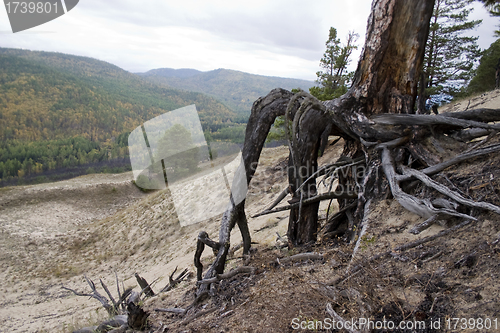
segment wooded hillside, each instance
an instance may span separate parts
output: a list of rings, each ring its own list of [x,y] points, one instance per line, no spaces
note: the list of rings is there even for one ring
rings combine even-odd
[[[211,132],[233,125],[234,113],[222,103],[201,93],[182,91],[157,85],[108,63],[94,59],[57,53],[0,48],[0,179],[4,181],[12,177],[24,177],[36,175],[62,168],[86,167],[76,174],[99,171],[99,166],[91,163],[99,164],[118,158],[123,159],[127,154],[127,134],[142,123],[163,113],[188,105],[196,104],[204,131]],[[119,163],[120,167],[128,167],[128,159]]]
[[[248,120],[253,102],[260,97],[265,95],[277,86],[289,90],[300,88],[306,91],[311,87],[315,85],[314,81],[256,75],[233,70],[224,69],[220,69],[204,72],[188,69],[175,70],[168,68],[156,69],[140,74],[153,82],[164,84],[174,88],[200,92],[210,95],[223,102],[238,114],[238,119]]]
[[[94,59],[47,52],[38,52],[10,49],[0,49],[0,108],[1,112],[0,131],[2,139],[43,140],[65,138],[78,135],[93,141],[106,141],[136,127],[142,122],[168,111],[195,103],[204,127],[216,130],[233,119],[234,113],[221,103],[205,95],[161,87],[141,79],[137,76],[108,63]]]

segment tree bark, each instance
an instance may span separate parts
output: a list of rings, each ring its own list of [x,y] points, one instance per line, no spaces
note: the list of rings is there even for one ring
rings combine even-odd
[[[316,173],[318,165],[317,159],[321,147],[327,146],[328,136],[332,131],[339,132],[339,128],[334,128],[328,113],[322,104],[309,94],[302,92],[295,95],[290,102],[286,114],[287,118],[293,119],[291,136],[289,140],[290,153],[288,173],[290,186],[293,196],[293,200],[299,202],[299,207],[291,209],[287,234],[289,247],[306,244],[317,240],[319,202],[303,205],[305,200],[317,195],[316,180]],[[304,97],[297,112],[292,116],[289,111],[294,103]],[[285,125],[288,133],[288,124]]]

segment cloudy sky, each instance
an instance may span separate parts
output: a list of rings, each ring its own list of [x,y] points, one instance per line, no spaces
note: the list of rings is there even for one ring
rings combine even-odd
[[[371,0],[316,0],[312,1],[296,0],[254,0],[250,1],[228,0],[150,0],[144,1],[122,0],[80,0],[77,6],[65,15],[40,26],[13,35],[5,9],[0,8],[0,47],[7,47],[60,52],[91,57],[106,61],[132,72],[144,72],[151,69],[164,67],[177,68],[193,68],[204,71],[220,68],[232,69],[257,74],[314,80],[319,69],[319,61],[323,54],[330,26],[336,27],[343,42],[349,31],[353,30],[361,35],[358,43],[360,47],[351,66],[354,70],[364,39],[367,19],[370,12]],[[478,5],[472,18],[483,18],[485,23],[472,34],[480,36],[479,46],[486,49],[494,40],[493,31],[499,22],[498,18],[490,18],[482,6]]]

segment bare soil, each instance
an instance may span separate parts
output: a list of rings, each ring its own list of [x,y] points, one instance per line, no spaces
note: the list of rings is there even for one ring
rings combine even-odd
[[[487,331],[478,327],[468,330],[453,329],[453,318],[489,318],[500,327],[500,241],[500,216],[484,211],[476,211],[477,221],[452,234],[386,258],[369,261],[373,256],[409,242],[436,234],[461,221],[451,220],[434,225],[417,236],[407,232],[416,224],[423,222],[422,218],[407,211],[391,198],[371,203],[363,234],[355,243],[347,245],[338,240],[324,241],[310,247],[291,250],[281,249],[277,234],[286,236],[288,212],[282,212],[255,218],[250,217],[266,208],[287,185],[286,170],[288,150],[285,146],[264,150],[247,198],[247,213],[254,249],[249,265],[257,269],[255,274],[241,274],[219,283],[216,295],[193,308],[185,317],[154,311],[159,308],[178,307],[185,308],[193,302],[196,288],[193,259],[198,232],[205,229],[214,240],[218,237],[219,217],[201,223],[180,227],[169,191],[141,192],[132,183],[131,173],[116,175],[90,175],[56,183],[0,189],[0,332],[68,332],[106,319],[106,313],[96,300],[75,296],[63,289],[62,285],[81,291],[89,292],[83,275],[97,282],[102,279],[114,293],[114,271],[126,287],[137,286],[134,276],[135,271],[151,282],[157,280],[152,290],[159,290],[168,283],[168,277],[176,267],[189,269],[193,275],[174,289],[145,301],[144,308],[150,311],[150,332],[292,332],[302,323],[302,332],[333,332],[318,325],[330,316],[326,310],[328,303],[338,315],[348,321],[369,318],[373,321],[424,321],[426,327],[405,332],[430,332]],[[490,156],[448,168],[435,180],[448,185],[450,180],[458,191],[471,198],[500,205],[500,156]],[[482,107],[500,108],[500,92],[496,91],[453,106],[445,106],[440,112]],[[323,255],[324,260],[284,263],[277,260],[299,252],[317,252]],[[342,142],[327,149],[319,164],[325,163],[340,155]],[[239,249],[227,262],[226,271],[244,264]],[[363,269],[339,283],[334,283],[355,264],[363,264]],[[414,190],[422,197],[438,197],[437,193],[420,186]],[[231,236],[232,245],[238,244],[242,239],[236,227]],[[202,260],[206,268],[214,257],[206,250]],[[320,209],[320,217],[325,215],[328,202],[323,202]],[[379,332],[396,332],[404,330],[379,329]],[[441,329],[430,328],[439,320]],[[206,315],[193,318],[200,311]],[[490,143],[500,141],[496,136]]]

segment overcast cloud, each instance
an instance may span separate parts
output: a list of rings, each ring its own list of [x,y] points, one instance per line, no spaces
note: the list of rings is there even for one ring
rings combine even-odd
[[[45,24],[16,34],[12,33],[5,10],[0,8],[0,46],[34,50],[53,51],[86,56],[106,61],[132,72],[144,72],[151,69],[164,67],[177,68],[193,68],[205,71],[220,68],[234,69],[257,74],[298,78],[314,80],[319,69],[319,61],[323,53],[330,26],[336,27],[342,42],[351,30],[360,34],[359,48],[350,67],[355,68],[364,40],[367,19],[370,12],[371,0],[316,0],[312,1],[276,0],[229,1],[225,0],[209,1],[187,0],[150,0],[142,2],[129,0],[80,0],[79,4],[64,16]],[[489,16],[481,5],[477,5],[474,18],[482,18],[485,22],[474,34],[480,36],[480,47],[487,48],[495,39],[492,35],[498,20]]]

